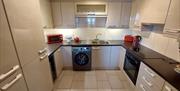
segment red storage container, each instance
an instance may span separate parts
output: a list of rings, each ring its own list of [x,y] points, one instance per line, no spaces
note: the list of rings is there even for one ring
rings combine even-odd
[[[127,42],[133,42],[134,38],[132,35],[127,35],[124,37],[124,41]]]

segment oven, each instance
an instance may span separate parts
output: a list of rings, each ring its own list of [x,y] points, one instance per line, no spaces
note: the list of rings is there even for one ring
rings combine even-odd
[[[139,70],[141,60],[140,62],[140,59],[138,57],[127,51],[125,59],[124,66],[123,68],[126,73],[130,79],[134,84],[135,86],[137,78]]]

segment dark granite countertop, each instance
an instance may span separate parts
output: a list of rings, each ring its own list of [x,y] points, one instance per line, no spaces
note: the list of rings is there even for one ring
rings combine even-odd
[[[125,42],[122,40],[109,40],[109,44],[92,44],[91,41],[85,41],[85,40],[78,43],[73,42],[69,43],[66,42],[53,44],[48,44],[48,53],[49,55],[53,54],[56,50],[62,46],[122,46],[129,52],[137,57],[144,60],[140,60],[152,69],[163,78],[173,86],[179,90],[180,90],[180,74],[176,73],[174,70],[175,67],[177,62],[169,58],[146,47],[141,45],[134,47],[132,43],[126,42]]]

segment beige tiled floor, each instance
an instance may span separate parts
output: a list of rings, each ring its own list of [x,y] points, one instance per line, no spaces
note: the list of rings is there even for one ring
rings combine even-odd
[[[129,83],[124,75],[120,70],[103,70],[85,71],[78,71],[64,70],[61,75],[57,80],[55,83],[54,91],[132,91],[134,90],[130,87]]]

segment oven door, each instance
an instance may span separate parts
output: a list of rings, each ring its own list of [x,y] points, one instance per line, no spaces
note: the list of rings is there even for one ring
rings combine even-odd
[[[126,56],[124,66],[124,70],[127,74],[133,83],[136,84],[136,82],[137,78],[140,65],[140,60],[138,60],[135,56],[130,54],[131,53],[127,53]]]

